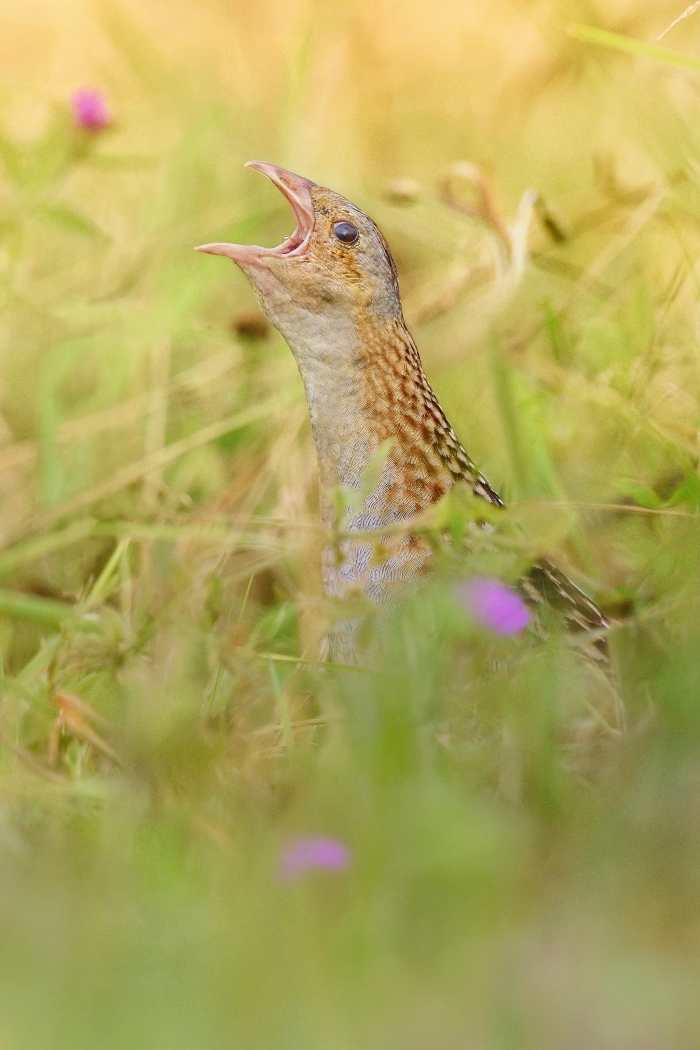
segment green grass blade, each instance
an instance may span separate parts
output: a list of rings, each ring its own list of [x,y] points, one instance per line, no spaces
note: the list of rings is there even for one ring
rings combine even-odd
[[[0,617],[23,620],[57,628],[67,620],[74,619],[79,628],[92,632],[99,631],[101,627],[97,621],[86,618],[77,618],[75,607],[55,600],[3,589],[0,592]]]
[[[567,32],[575,39],[588,43],[663,62],[687,69],[700,75],[700,61],[662,47],[606,30],[599,29],[595,27],[574,23],[567,26]]]
[[[72,523],[60,530],[47,534],[32,537],[19,543],[0,553],[0,577],[8,575],[25,565],[87,539],[94,530],[94,519],[85,519]]]
[[[118,582],[118,571],[120,564],[132,540],[128,536],[121,539],[117,544],[113,552],[82,605],[84,611],[91,609],[103,602],[109,595]]]

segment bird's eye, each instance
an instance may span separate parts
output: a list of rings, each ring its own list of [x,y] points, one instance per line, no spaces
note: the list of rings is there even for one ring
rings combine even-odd
[[[359,239],[359,230],[352,224],[346,221],[335,222],[332,228],[336,238],[345,244],[353,244]]]

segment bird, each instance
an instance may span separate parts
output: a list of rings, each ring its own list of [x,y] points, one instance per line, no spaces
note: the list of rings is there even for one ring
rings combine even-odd
[[[396,265],[388,245],[377,225],[360,209],[338,193],[270,162],[250,161],[247,166],[261,172],[282,192],[293,210],[297,228],[275,248],[219,242],[203,244],[195,250],[232,259],[248,278],[262,311],[287,342],[295,359],[304,385],[318,461],[322,517],[329,530],[338,525],[338,491],[347,494],[342,513],[342,539],[326,546],[321,560],[325,595],[346,600],[358,595],[378,608],[394,606],[413,584],[429,575],[433,553],[428,544],[409,529],[390,531],[425,511],[457,486],[469,489],[482,504],[501,510],[505,504],[469,456],[449,422],[425,374],[417,348],[404,320]],[[588,651],[604,660],[608,620],[592,599],[546,557],[540,557],[519,583],[523,594],[533,606],[548,605],[557,610],[571,630],[594,639]],[[336,662],[357,663],[361,616],[339,620],[329,634],[330,658]],[[377,557],[377,530],[384,530],[381,557]]]

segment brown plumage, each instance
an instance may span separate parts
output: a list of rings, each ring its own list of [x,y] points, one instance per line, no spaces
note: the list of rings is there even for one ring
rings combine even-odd
[[[395,263],[380,231],[364,213],[338,194],[272,164],[250,163],[278,186],[293,207],[298,227],[277,249],[218,243],[201,246],[199,250],[232,258],[248,276],[263,311],[284,336],[294,354],[305,387],[318,457],[324,520],[333,524],[332,491],[343,485],[360,494],[359,504],[347,509],[343,528],[359,537],[342,542],[340,552],[329,547],[324,556],[324,583],[327,594],[345,598],[359,592],[379,603],[389,603],[407,583],[429,568],[430,550],[411,536],[394,536],[384,542],[384,558],[378,563],[372,542],[362,538],[362,531],[380,529],[410,518],[438,500],[456,484],[468,485],[475,495],[498,508],[504,504],[473,463],[453,431],[425,375],[415,344],[403,320]],[[560,610],[573,628],[601,631],[607,626],[604,616],[583,592],[549,561],[542,559],[523,581],[523,590],[533,602],[545,601]],[[330,643],[335,659],[353,659],[355,623],[340,625]],[[378,455],[382,469],[377,484],[365,495],[367,473]]]

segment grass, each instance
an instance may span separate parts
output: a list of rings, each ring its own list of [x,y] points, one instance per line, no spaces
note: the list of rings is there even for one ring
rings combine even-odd
[[[699,848],[700,756],[698,249],[700,245],[697,48],[700,18],[687,17],[658,47],[651,43],[682,11],[674,3],[442,5],[207,3],[174,9],[152,3],[33,14],[57,35],[28,74],[24,44],[33,25],[2,9],[0,58],[0,570],[0,1050],[74,1048],[395,1048],[696,1047],[700,1030]],[[315,463],[302,389],[290,352],[259,315],[244,277],[223,261],[195,255],[192,246],[218,238],[271,244],[290,228],[286,205],[243,161],[273,159],[347,193],[379,221],[397,256],[406,309],[431,380],[466,447],[512,508],[490,547],[446,562],[432,589],[387,628],[384,658],[370,671],[325,664],[319,654],[332,609],[322,599]],[[455,598],[451,578],[479,570],[509,580],[535,551],[548,550],[598,594],[619,623],[611,635],[618,696],[552,626],[548,638],[497,639],[478,629]],[[350,850],[349,868],[285,882],[278,874],[286,845],[306,836],[334,836]],[[79,76],[106,89],[116,121],[97,135],[73,129],[67,99]],[[472,510],[454,500],[437,524],[463,534]]]

